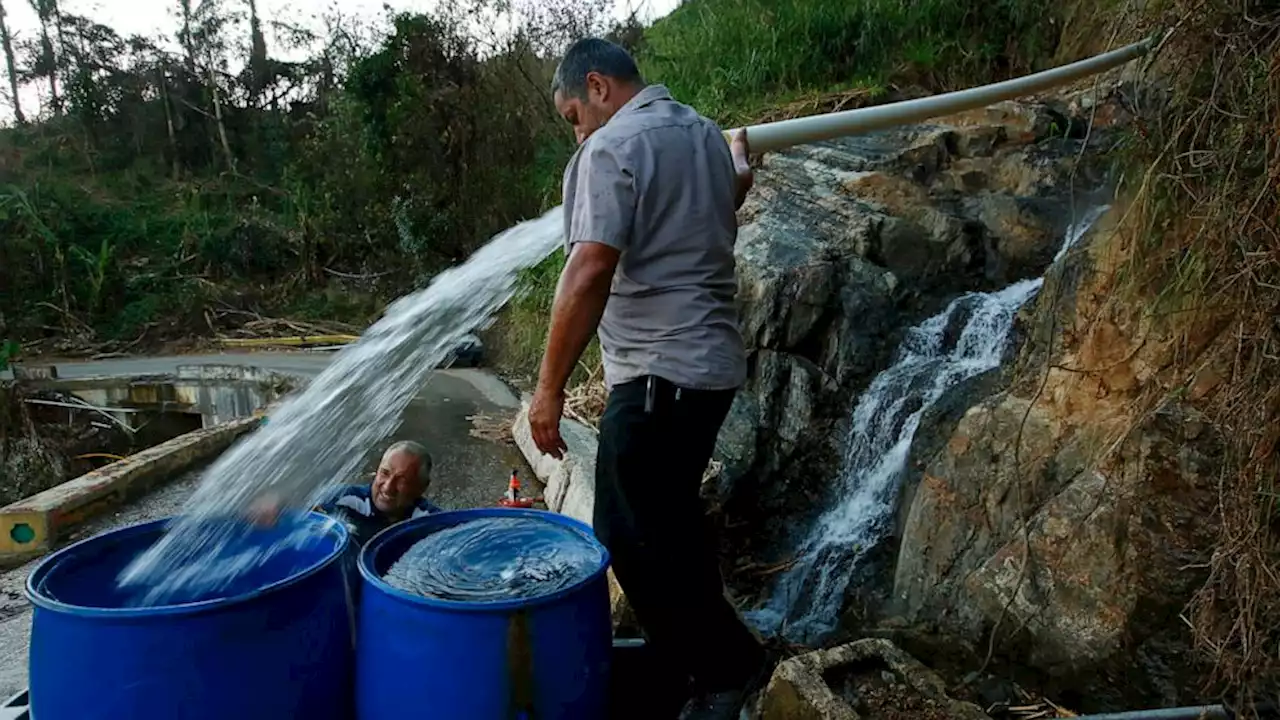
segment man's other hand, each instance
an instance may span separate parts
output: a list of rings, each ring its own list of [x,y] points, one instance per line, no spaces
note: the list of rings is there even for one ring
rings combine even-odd
[[[252,524],[262,527],[271,527],[277,522],[281,513],[283,504],[280,498],[273,494],[267,494],[255,499],[248,508],[247,515]]]
[[[730,148],[734,166],[736,186],[736,207],[740,208],[753,185],[754,175],[749,159],[750,151],[746,128],[742,128],[735,133],[730,143]]]
[[[539,450],[560,460],[567,447],[560,434],[560,422],[563,412],[564,394],[539,388],[535,393],[529,408],[529,419],[533,440]]]

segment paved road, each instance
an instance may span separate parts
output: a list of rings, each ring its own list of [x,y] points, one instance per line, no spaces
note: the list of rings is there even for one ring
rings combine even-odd
[[[433,374],[403,415],[401,428],[390,440],[413,439],[423,443],[431,451],[437,468],[431,494],[433,500],[448,508],[470,507],[489,504],[500,494],[511,469],[526,467],[523,458],[514,447],[486,441],[472,436],[472,416],[499,417],[511,414],[519,405],[519,399],[505,383],[488,371],[473,369],[445,369]],[[110,359],[98,361],[49,361],[38,364],[55,364],[59,378],[171,374],[181,365],[246,365],[309,379],[321,372],[333,358],[333,353],[309,352],[237,352],[214,354]],[[380,448],[370,448],[370,462],[380,454]]]
[[[336,353],[322,352],[237,352],[213,354],[148,357],[133,357],[88,361],[72,360],[68,361],[44,360],[29,364],[42,366],[52,364],[56,365],[59,378],[161,374],[172,373],[181,365],[224,364],[253,366],[288,374],[309,377],[319,373],[331,360]]]
[[[505,383],[491,373],[473,369],[450,369],[435,371],[406,411],[400,428],[389,441],[412,438],[426,445],[436,464],[428,497],[447,509],[492,505],[502,493],[512,468],[520,468],[523,478],[533,477],[518,450],[513,445],[476,436],[472,430],[486,422],[508,424],[520,400]],[[248,365],[309,379],[319,373],[334,356],[327,353],[260,352],[114,359],[89,362],[55,362],[60,378],[174,373],[179,365],[218,364]],[[31,612],[22,588],[34,562],[0,574],[0,649],[0,700],[26,687]],[[194,470],[111,515],[96,519],[76,534],[83,538],[116,527],[175,514],[198,483],[200,470]],[[366,459],[371,468],[382,450],[371,448]]]

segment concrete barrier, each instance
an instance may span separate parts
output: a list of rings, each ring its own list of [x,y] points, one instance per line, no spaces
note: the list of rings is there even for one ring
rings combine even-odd
[[[139,496],[159,484],[175,477],[201,462],[222,452],[240,436],[257,427],[262,420],[258,417],[248,417],[185,434],[4,507],[0,509],[0,566],[10,567],[52,551],[70,531],[90,518]]]
[[[977,705],[949,698],[943,679],[886,639],[864,639],[846,645],[814,651],[786,659],[777,666],[765,690],[760,696],[753,716],[765,720],[859,720],[864,717],[878,717],[857,712],[841,686],[859,674],[874,676],[891,689],[890,696],[898,696],[900,702],[912,695],[940,715],[957,720],[991,720]],[[910,709],[902,706],[901,711],[909,713]]]
[[[35,366],[20,364],[10,364],[10,370],[14,380],[29,380],[54,379],[58,378],[56,365]]]
[[[199,414],[205,428],[245,417],[278,400],[303,381],[298,378],[255,367],[230,365],[183,365],[172,375],[105,376],[68,379],[46,378],[27,381],[28,387],[67,392],[94,407],[140,409]],[[121,413],[114,413],[119,421],[130,427],[137,418]]]
[[[587,524],[592,525],[595,496],[595,462],[598,442],[595,431],[590,427],[569,419],[562,419],[560,430],[567,447],[563,459],[557,459],[540,451],[534,444],[528,420],[529,399],[526,395],[513,426],[513,435],[516,443],[536,476],[545,486],[543,496],[548,509],[574,518]]]

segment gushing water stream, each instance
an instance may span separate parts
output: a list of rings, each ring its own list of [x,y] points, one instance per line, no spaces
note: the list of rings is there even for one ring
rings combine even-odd
[[[820,515],[800,541],[796,563],[780,576],[765,606],[748,614],[748,618],[765,632],[781,632],[794,642],[817,642],[834,629],[849,583],[869,550],[885,537],[895,510],[899,486],[921,417],[950,389],[999,365],[1018,309],[1041,289],[1043,277],[1018,282],[994,293],[967,293],[954,300],[940,313],[907,331],[891,366],[876,376],[854,406],[842,467],[834,493],[837,502]],[[1066,232],[1055,262],[1091,228],[1107,207],[1094,207]]]
[[[439,273],[426,288],[395,301],[357,342],[343,349],[307,387],[273,413],[269,423],[225,452],[204,474],[204,478],[166,535],[120,574],[120,584],[147,587],[150,602],[159,602],[176,591],[189,592],[196,583],[205,591],[214,591],[263,558],[226,554],[241,526],[215,519],[245,512],[254,500],[267,492],[278,495],[286,505],[309,508],[359,471],[369,448],[385,440],[398,426],[402,413],[429,377],[467,335],[491,317],[513,294],[518,273],[544,259],[559,245],[562,235],[562,209],[556,208],[533,220],[521,223],[496,236],[461,265]]]

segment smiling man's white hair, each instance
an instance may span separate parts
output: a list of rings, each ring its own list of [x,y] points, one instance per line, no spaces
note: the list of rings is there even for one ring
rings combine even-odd
[[[417,460],[417,472],[419,482],[425,487],[429,484],[433,463],[432,458],[422,444],[408,440],[402,440],[394,443],[387,448],[382,457],[383,461],[398,453],[406,453]]]

